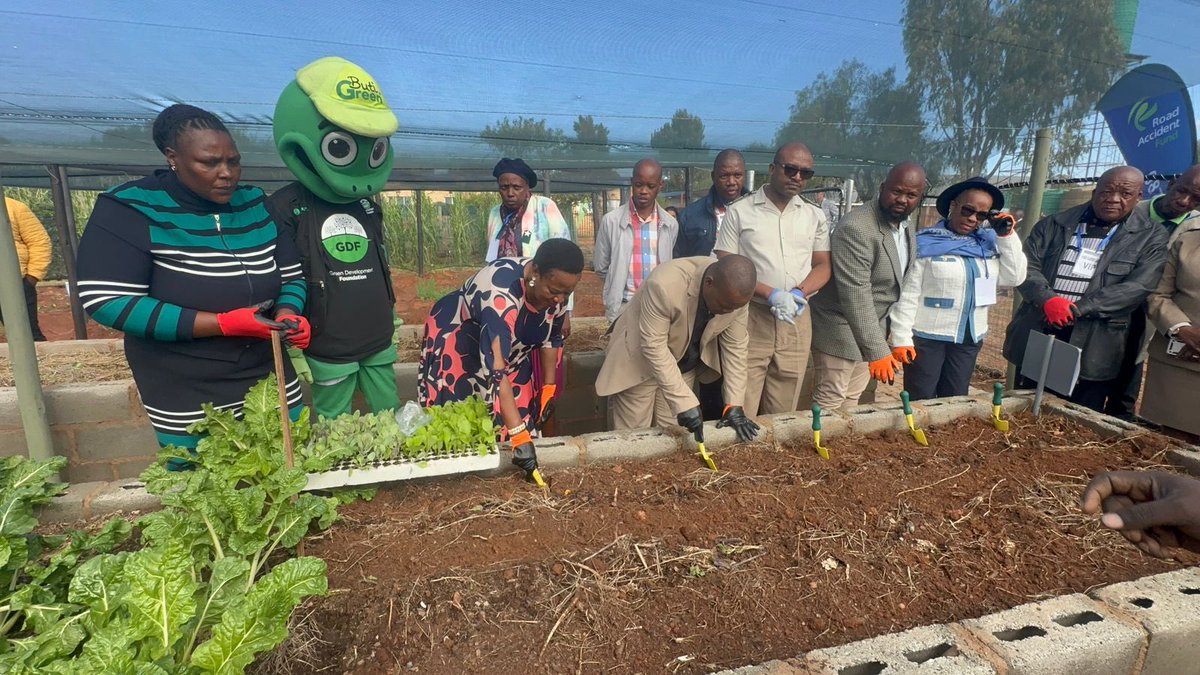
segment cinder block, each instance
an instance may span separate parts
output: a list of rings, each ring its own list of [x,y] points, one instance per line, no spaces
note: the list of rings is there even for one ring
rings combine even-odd
[[[807,664],[812,673],[839,675],[854,673],[867,673],[951,675],[991,675],[998,672],[977,649],[972,640],[953,626],[934,625],[919,627],[903,632],[881,636],[845,645],[813,651],[807,654]]]
[[[1002,400],[1002,409],[1005,415],[1011,415],[1031,410],[1033,406],[1034,398],[1033,393],[1028,390],[1017,390],[1012,392],[1006,392]],[[990,406],[991,394],[989,393],[982,397]]]
[[[603,407],[601,399],[596,394],[591,382],[587,383],[576,383],[561,392],[556,402],[556,418],[561,419],[589,419],[603,417]]]
[[[535,439],[534,444],[538,458],[539,466],[543,468],[556,468],[577,466],[583,463],[583,456],[582,449],[574,437],[566,436]]]
[[[44,392],[48,420],[52,425],[71,424],[80,424],[111,421],[128,421],[134,416],[130,403],[129,390],[130,385],[127,381],[96,384],[69,384],[47,387]]]
[[[892,403],[859,405],[841,409],[850,419],[850,430],[855,433],[864,435],[889,430],[899,430],[906,429],[907,425],[901,404],[897,401]],[[920,427],[926,424],[920,411],[914,409],[914,422]]]
[[[812,438],[812,415],[810,411],[798,411],[794,413],[782,413],[763,417],[770,421],[774,440],[778,443],[810,443]],[[847,419],[839,415],[822,414],[822,438],[845,433],[849,427],[849,423]]]
[[[991,418],[991,408],[990,401],[986,405],[977,399],[969,396],[959,396],[940,399],[923,400],[913,404],[914,410],[920,411],[929,427],[934,427],[952,424],[965,417]]]
[[[111,482],[117,479],[115,465],[110,462],[95,462],[91,463],[69,463],[64,471],[63,479],[71,483],[82,482],[93,482],[98,481]]]
[[[145,455],[147,456],[133,457],[128,460],[115,463],[115,470],[119,480],[134,479],[138,478],[145,469],[156,461],[157,457],[153,455]]]
[[[586,463],[613,462],[647,459],[673,453],[681,449],[681,437],[659,429],[642,430],[602,432],[577,436],[575,440],[583,445]]]
[[[799,659],[790,659],[786,661],[774,660],[756,665],[749,665],[716,673],[713,675],[808,675],[810,672]]]
[[[111,482],[85,499],[85,510],[89,512],[90,516],[98,516],[112,514],[129,514],[135,512],[141,513],[158,509],[161,505],[157,497],[146,492],[144,485],[135,479],[125,481]]]
[[[1097,599],[1136,618],[1149,634],[1149,647],[1141,673],[1145,675],[1172,675],[1196,671],[1200,665],[1200,570],[1189,568],[1095,589],[1090,594]]]
[[[74,482],[69,485],[67,490],[64,494],[54,498],[52,502],[38,508],[35,514],[41,523],[56,522],[67,522],[81,519],[87,517],[84,510],[84,500],[106,487],[107,481],[94,481],[92,482]]]
[[[75,430],[76,451],[81,462],[87,462],[124,460],[149,455],[155,455],[160,448],[151,426],[131,423],[124,425],[86,427]]]
[[[590,352],[577,352],[566,355],[564,365],[566,384],[573,387],[575,383],[595,383],[604,360],[605,353],[601,351],[592,351]]]
[[[0,430],[13,429],[20,429],[22,425],[21,417],[15,387],[5,387],[0,389]]]
[[[1191,448],[1169,448],[1167,451],[1167,457],[1169,461],[1193,476],[1200,476],[1200,452],[1194,446]]]
[[[397,390],[401,403],[417,399],[418,385],[418,374],[419,364],[409,363],[397,363],[394,368]]]
[[[1066,417],[1075,421],[1083,426],[1092,430],[1103,438],[1112,438],[1123,434],[1128,431],[1139,428],[1110,416],[1102,414],[1080,405],[1066,401],[1056,401],[1047,406],[1047,400],[1043,400],[1043,412],[1049,412]]]
[[[23,428],[8,430],[0,430],[0,457],[7,456],[28,456],[28,449]],[[67,457],[71,457],[72,441],[72,431],[58,431],[51,429],[52,444],[55,454]]]
[[[1025,605],[961,623],[1008,664],[1010,673],[1014,675],[1074,675],[1085,672],[1090,675],[1123,674],[1132,673],[1146,642],[1146,635],[1141,628],[1122,621],[1106,606],[1080,594],[1071,594]]]

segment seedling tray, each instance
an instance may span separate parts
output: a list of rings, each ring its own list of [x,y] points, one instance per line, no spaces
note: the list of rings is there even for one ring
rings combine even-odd
[[[460,453],[429,458],[404,458],[376,461],[360,467],[347,460],[339,463],[328,471],[308,474],[307,490],[321,490],[351,486],[359,486],[437,476],[492,470],[501,467],[501,455],[496,446],[483,456],[475,451],[464,451]]]

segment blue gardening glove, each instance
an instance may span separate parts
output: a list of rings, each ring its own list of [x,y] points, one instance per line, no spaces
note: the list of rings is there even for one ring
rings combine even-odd
[[[797,318],[803,313],[807,305],[807,301],[805,292],[799,288],[792,288],[790,294],[796,299],[797,309],[795,315]]]
[[[789,292],[779,289],[774,289],[768,297],[768,301],[772,312],[776,319],[790,324],[794,324],[794,318],[797,314],[798,310],[795,297]]]

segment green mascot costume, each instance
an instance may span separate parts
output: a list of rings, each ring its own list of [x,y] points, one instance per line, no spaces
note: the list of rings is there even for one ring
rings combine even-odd
[[[361,390],[371,411],[394,409],[399,405],[393,368],[397,352],[393,341],[395,297],[383,241],[383,223],[380,207],[371,197],[384,188],[395,160],[389,138],[399,126],[374,79],[357,65],[336,57],[325,57],[300,69],[278,98],[273,121],[274,139],[282,160],[298,180],[272,194],[267,203],[278,224],[295,235],[311,297],[305,311],[313,330],[312,341],[303,354],[291,353],[299,374],[312,384],[314,408],[319,416],[331,418],[348,412],[355,389]]]

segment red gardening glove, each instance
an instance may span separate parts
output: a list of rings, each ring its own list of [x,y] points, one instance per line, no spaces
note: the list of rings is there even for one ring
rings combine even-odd
[[[892,348],[892,355],[894,359],[903,364],[911,364],[917,359],[917,352],[913,346],[899,346]]]
[[[237,309],[215,315],[222,335],[227,336],[250,337],[269,340],[272,330],[279,330],[284,328],[283,324],[272,320],[262,313],[267,308],[259,305]]]
[[[285,328],[284,338],[288,345],[303,350],[309,346],[311,339],[311,327],[309,321],[303,315],[284,315],[277,318],[278,322],[282,324]]]
[[[1043,310],[1046,322],[1050,325],[1056,328],[1060,328],[1073,322],[1076,310],[1075,304],[1060,296],[1055,296],[1047,300],[1043,305]]]
[[[893,356],[890,354],[869,364],[869,370],[871,377],[879,381],[890,384],[894,383],[895,375],[901,368],[901,363]]]

